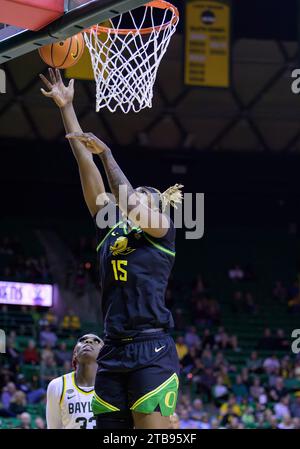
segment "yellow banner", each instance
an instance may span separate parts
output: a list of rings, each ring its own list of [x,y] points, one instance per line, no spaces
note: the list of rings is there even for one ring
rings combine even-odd
[[[184,77],[186,85],[194,86],[213,87],[220,87],[224,88],[229,87],[230,81],[230,9],[228,1],[204,0],[187,0],[186,7],[185,48],[185,70]]]
[[[71,78],[85,80],[94,80],[94,74],[89,51],[87,47],[85,47],[83,54],[78,63],[71,67],[66,69],[64,74],[66,78]],[[99,41],[107,43],[107,33],[101,33],[98,35]],[[111,27],[110,21],[106,21],[101,24],[102,26]],[[100,61],[104,62],[104,58],[107,56],[108,50],[103,57]]]
[[[87,48],[85,46],[84,52],[78,63],[71,67],[66,69],[64,74],[66,79],[67,78],[71,78],[85,80],[94,80],[94,75],[89,52]]]

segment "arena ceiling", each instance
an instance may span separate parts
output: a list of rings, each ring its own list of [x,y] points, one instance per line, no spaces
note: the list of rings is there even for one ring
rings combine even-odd
[[[140,145],[155,149],[164,149],[224,151],[228,150],[247,151],[300,151],[300,97],[291,93],[291,71],[300,65],[297,42],[290,39],[289,32],[293,27],[278,30],[280,36],[287,39],[252,38],[249,27],[242,28],[234,24],[235,38],[232,45],[232,82],[231,89],[220,89],[186,88],[183,83],[183,34],[179,33],[175,35],[160,68],[155,90],[153,107],[138,114],[129,114],[102,112],[96,114],[94,106],[95,85],[91,81],[76,81],[76,107],[83,130],[95,132],[110,144],[123,145]],[[7,93],[0,96],[0,139],[11,138],[56,142],[64,139],[64,132],[58,110],[49,100],[41,96],[38,73],[45,72],[46,68],[36,53],[32,53],[4,64],[7,77]],[[241,24],[246,24],[245,8],[239,12]],[[258,35],[263,28],[263,23],[258,19]],[[272,35],[273,28],[266,27]]]

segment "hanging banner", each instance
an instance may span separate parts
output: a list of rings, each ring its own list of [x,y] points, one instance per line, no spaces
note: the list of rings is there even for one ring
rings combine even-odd
[[[185,30],[185,72],[184,74],[185,84],[190,86],[213,87],[220,87],[224,88],[229,87],[230,81],[230,8],[229,1],[203,0],[187,0],[185,15],[186,19]]]
[[[0,304],[14,305],[27,306],[34,306],[51,307],[53,304],[53,286],[48,284],[38,284],[26,283],[14,282],[0,281]]]

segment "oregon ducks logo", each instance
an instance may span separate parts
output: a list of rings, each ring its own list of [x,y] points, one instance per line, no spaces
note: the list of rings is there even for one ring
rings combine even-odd
[[[123,236],[117,238],[114,244],[110,246],[110,250],[114,256],[119,255],[119,254],[126,255],[136,250],[127,246],[128,244],[128,238]]]
[[[176,392],[172,391],[171,391],[167,393],[165,397],[165,405],[169,408],[173,408],[176,402],[177,394]]]

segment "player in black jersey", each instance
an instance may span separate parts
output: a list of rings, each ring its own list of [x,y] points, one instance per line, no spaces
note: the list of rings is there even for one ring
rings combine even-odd
[[[162,194],[153,188],[147,187],[133,188],[115,160],[109,148],[99,139],[92,134],[82,132],[72,105],[74,92],[73,80],[65,87],[58,71],[49,70],[50,81],[40,75],[49,92],[42,89],[44,95],[53,99],[60,109],[69,141],[78,165],[85,200],[91,214],[95,220],[102,207],[95,203],[98,196],[105,193],[102,177],[93,160],[93,154],[99,155],[119,211],[119,218],[113,226],[103,229],[97,228],[98,242],[97,246],[105,337],[104,344],[98,359],[98,369],[95,386],[95,393],[92,404],[99,428],[139,428],[152,429],[169,427],[170,417],[174,412],[177,402],[179,365],[175,344],[168,331],[174,326],[172,315],[165,305],[165,292],[175,256],[175,231],[173,223],[163,212],[167,203],[174,204],[181,201],[180,186],[176,185]],[[121,193],[120,186],[126,189]]]

